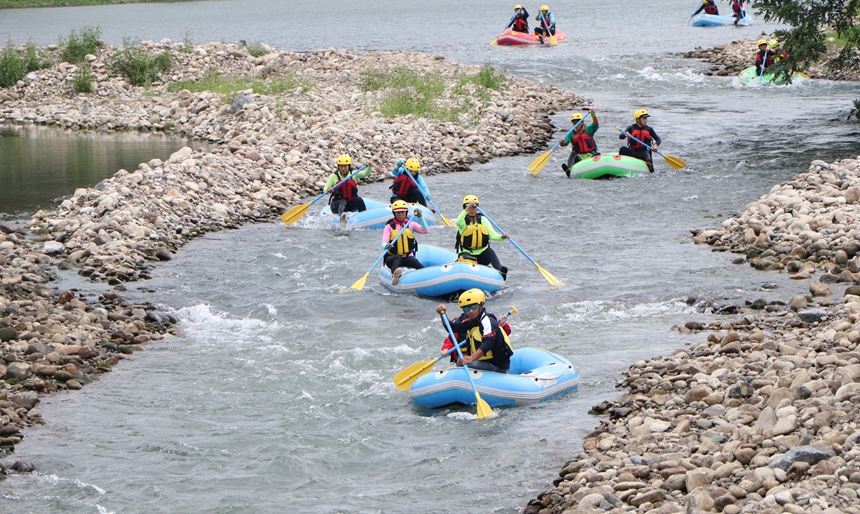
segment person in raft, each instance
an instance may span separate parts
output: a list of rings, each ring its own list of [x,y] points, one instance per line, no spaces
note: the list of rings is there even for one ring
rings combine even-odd
[[[755,61],[756,75],[759,76],[762,74],[762,67],[767,68],[773,65],[773,56],[769,50],[767,40],[761,39],[757,41],[758,50],[755,56]]]
[[[746,17],[745,11],[743,7],[743,0],[732,0],[732,6],[733,12],[732,17],[736,18],[733,24],[738,25],[739,21]]]
[[[574,113],[571,117],[571,121],[576,127],[573,133],[568,134],[560,142],[561,146],[567,146],[569,143],[572,147],[571,154],[566,164],[562,164],[562,169],[570,179],[570,168],[575,164],[587,158],[593,157],[600,154],[593,136],[599,128],[599,122],[594,108],[591,108],[589,112],[592,120],[587,126],[583,120],[585,115],[578,113]]]
[[[391,173],[395,178],[393,183],[390,187],[392,193],[390,201],[403,200],[409,203],[418,203],[426,207],[427,201],[430,197],[429,189],[420,173],[420,162],[415,158],[409,158],[405,162],[401,159],[397,161]]]
[[[454,332],[455,337],[456,337],[461,348],[461,352],[465,355],[472,355],[472,348],[468,344],[463,344],[466,340],[466,334]],[[507,320],[507,316],[503,315],[498,318],[498,325],[508,337],[511,333],[511,327]],[[441,349],[441,356],[449,355],[449,350],[453,349],[454,345],[449,336],[446,336]],[[460,358],[456,350],[450,353],[450,361],[456,364]],[[492,314],[488,314],[488,316],[493,316]]]
[[[507,325],[505,317],[499,318],[485,310],[484,306],[486,298],[482,290],[475,288],[466,291],[460,295],[458,302],[463,311],[462,315],[453,320],[449,320],[451,328],[455,335],[464,333],[467,343],[463,358],[457,360],[458,365],[467,365],[472,369],[502,373],[507,373],[510,367],[510,358],[513,354],[513,350],[506,330],[500,325]],[[446,311],[446,306],[441,304],[436,307],[436,314],[444,315]],[[443,347],[442,354],[448,353]]]
[[[402,200],[396,200],[392,205],[393,218],[387,222],[384,228],[382,238],[382,248],[389,250],[384,259],[384,263],[393,273],[392,285],[396,286],[403,273],[402,267],[420,269],[425,266],[414,256],[418,245],[414,236],[415,232],[423,234],[428,233],[427,223],[419,209],[415,209],[414,214],[419,221],[413,221],[407,224],[408,204]],[[403,235],[399,236],[402,229],[404,231]]]
[[[556,31],[556,25],[553,14],[549,12],[549,7],[543,4],[540,8],[540,12],[537,14],[535,19],[538,23],[534,30],[534,34],[543,42],[544,36],[555,35]]]
[[[619,154],[634,157],[644,161],[647,165],[650,173],[654,172],[651,150],[641,143],[651,146],[653,150],[657,151],[661,140],[653,128],[647,125],[647,120],[650,116],[645,109],[639,109],[634,114],[635,123],[629,126],[625,130],[626,134],[634,137],[643,143],[634,140],[624,134],[619,134],[619,139],[623,139],[627,138],[627,146],[619,148]]]
[[[791,70],[789,67],[789,60],[787,52],[780,47],[778,40],[774,39],[768,40],[768,50],[772,57],[774,67],[773,72],[775,77],[783,74],[790,85],[791,82]]]
[[[454,222],[458,230],[455,245],[455,251],[459,252],[459,260],[472,262],[493,267],[501,273],[504,280],[506,280],[508,271],[507,267],[501,265],[496,253],[490,246],[490,241],[502,241],[509,238],[508,234],[498,234],[488,220],[484,219],[478,211],[479,199],[473,195],[467,195],[463,200],[463,210]]]
[[[529,31],[528,21],[529,13],[522,5],[516,5],[514,8],[516,13],[515,17],[511,21],[505,28],[512,28],[512,31],[528,33]]]
[[[705,13],[711,15],[719,15],[718,8],[714,0],[702,0],[702,3],[699,7],[694,13],[693,16],[695,16],[704,10]]]
[[[329,204],[333,213],[341,217],[341,222],[345,221],[345,212],[361,212],[367,210],[364,201],[358,194],[356,180],[368,176],[371,172],[371,167],[369,166],[363,171],[358,173],[336,188],[333,187],[351,174],[352,166],[352,158],[347,154],[342,154],[338,157],[337,164],[337,171],[333,173],[329,176],[325,186],[323,192],[332,192],[329,200]]]

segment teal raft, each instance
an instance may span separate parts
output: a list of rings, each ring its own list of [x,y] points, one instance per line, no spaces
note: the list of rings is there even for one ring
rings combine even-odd
[[[571,174],[571,178],[586,179],[602,179],[618,177],[634,177],[642,173],[648,172],[647,164],[643,161],[633,157],[620,155],[616,153],[607,153],[583,160],[575,164],[570,170]]]
[[[368,198],[364,198],[366,210],[361,212],[346,212],[346,219],[343,225],[350,228],[373,229],[383,229],[388,221],[393,218],[390,204]],[[410,204],[409,212],[411,216],[415,208],[420,209],[428,225],[433,225],[436,221],[436,215],[430,208],[417,204]],[[335,224],[340,224],[339,218],[333,214],[329,206],[325,206],[319,213],[319,219]]]
[[[543,402],[563,394],[576,390],[580,381],[578,371],[568,359],[546,350],[526,347],[515,350],[510,363],[510,368],[507,374],[469,369],[479,395],[490,407],[511,406]],[[452,404],[474,405],[477,399],[464,367],[457,367],[426,374],[415,380],[409,391],[409,399],[417,405],[430,408],[437,408]]]
[[[489,266],[463,262],[454,262],[458,255],[452,251],[431,245],[419,244],[416,257],[425,267],[421,269],[404,268],[404,272],[397,285],[392,284],[392,271],[386,266],[381,266],[379,274],[379,283],[394,292],[401,294],[416,294],[428,297],[444,297],[473,288],[477,288],[489,293],[499,290],[504,284],[504,279],[499,271]]]
[[[773,85],[782,86],[790,83],[790,77],[794,77],[794,72],[791,72],[788,77],[783,73],[774,81],[774,74],[770,73],[765,73],[761,78],[760,85]],[[740,85],[744,86],[759,83],[759,77],[754,66],[744,69],[739,75],[739,79]]]

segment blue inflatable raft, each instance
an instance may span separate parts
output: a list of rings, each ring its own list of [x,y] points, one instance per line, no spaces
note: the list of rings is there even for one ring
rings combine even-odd
[[[560,395],[576,390],[580,381],[576,368],[565,358],[546,350],[526,347],[515,350],[511,360],[511,366],[508,374],[474,370],[470,370],[480,397],[492,407],[509,406],[543,402]],[[417,405],[430,408],[436,408],[455,403],[474,405],[477,400],[464,368],[456,367],[431,373],[421,376],[414,382],[409,391],[409,398]]]
[[[478,288],[488,293],[496,291],[504,285],[504,279],[499,271],[489,266],[455,261],[458,255],[453,251],[430,245],[419,244],[416,257],[425,267],[421,269],[404,268],[404,272],[397,285],[392,285],[392,271],[382,264],[379,274],[379,283],[396,293],[413,293],[424,296],[435,297],[446,296],[473,288]]]
[[[390,204],[367,198],[364,199],[366,210],[361,212],[346,212],[346,217],[345,226],[353,228],[370,229],[383,229],[386,223],[393,217]],[[433,225],[436,221],[436,215],[430,208],[417,204],[410,204],[410,217],[415,208],[420,209],[428,225]],[[328,221],[334,224],[340,224],[339,217],[333,214],[329,206],[325,206],[319,213],[319,218],[324,221]]]
[[[703,13],[693,17],[690,21],[690,24],[695,27],[709,27],[728,26],[735,25],[735,18],[730,15],[726,16],[720,15],[712,15]],[[753,18],[745,8],[744,12],[745,16],[737,23],[737,26],[747,26],[753,24]]]

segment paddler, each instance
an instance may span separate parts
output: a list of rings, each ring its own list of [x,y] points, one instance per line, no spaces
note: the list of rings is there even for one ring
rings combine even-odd
[[[553,14],[549,10],[548,5],[542,5],[538,14],[537,14],[535,19],[538,23],[534,30],[534,34],[543,42],[543,37],[556,34],[556,25]]]
[[[515,5],[515,16],[505,28],[511,28],[515,32],[521,32],[528,33],[529,31],[528,20],[529,14],[525,8],[521,5]]]
[[[592,120],[587,126],[583,120],[585,116],[581,113],[574,113],[571,117],[571,121],[575,128],[573,132],[566,135],[560,142],[561,146],[566,146],[571,143],[572,150],[566,164],[562,164],[562,169],[570,179],[570,168],[575,164],[587,158],[593,157],[600,154],[593,136],[599,128],[599,123],[597,118],[595,108],[590,108],[589,113]]]
[[[705,13],[711,15],[719,15],[718,8],[714,0],[702,0],[702,3],[697,10],[693,14],[694,17],[699,13],[704,10]]]
[[[629,126],[625,130],[626,134],[619,134],[619,139],[623,139],[627,138],[627,146],[619,148],[619,154],[634,157],[644,161],[647,165],[650,173],[654,172],[652,157],[652,150],[657,151],[662,140],[652,128],[646,124],[650,116],[645,109],[639,109],[633,115],[635,123]],[[649,145],[653,148],[651,150],[641,143]],[[636,141],[627,135],[632,136],[640,141]]]
[[[395,200],[392,205],[393,218],[386,223],[382,236],[382,248],[389,250],[384,259],[384,263],[393,273],[392,285],[396,286],[403,273],[402,267],[407,267],[419,270],[425,266],[414,256],[418,245],[413,233],[428,234],[427,224],[420,209],[415,209],[414,214],[418,222],[413,221],[407,224],[408,204],[402,200]],[[405,231],[401,236],[400,231]]]
[[[500,272],[504,280],[506,280],[508,271],[507,267],[501,265],[496,253],[490,246],[490,241],[502,241],[509,238],[507,233],[501,235],[496,232],[489,221],[478,212],[479,200],[475,195],[467,195],[463,200],[463,210],[455,221],[458,231],[455,244],[455,251],[459,251],[459,260],[478,263],[484,265],[491,266]]]
[[[351,173],[352,165],[352,160],[349,154],[341,154],[337,160],[337,171],[333,173],[329,176],[325,186],[323,192],[331,192],[329,203],[332,213],[341,217],[341,222],[345,221],[345,212],[361,212],[367,210],[364,201],[358,194],[356,180],[368,176],[372,171],[369,165],[365,170],[358,173],[332,191],[333,187],[347,177]]]
[[[394,168],[391,173],[396,178],[390,187],[392,194],[390,201],[403,200],[409,203],[418,203],[426,207],[430,196],[429,189],[420,173],[421,166],[419,160],[413,157],[404,161],[401,159],[396,162]]]
[[[454,320],[449,320],[450,326],[456,337],[462,337],[467,340],[463,354],[463,358],[456,361],[458,365],[467,365],[472,369],[502,373],[507,373],[510,367],[510,357],[514,354],[508,335],[510,331],[506,316],[497,317],[493,314],[487,312],[484,306],[486,299],[485,293],[481,289],[473,288],[462,293],[458,300],[458,304],[464,313]],[[449,337],[443,346],[442,355],[447,354],[447,350],[454,347]],[[441,304],[436,307],[436,314],[444,315],[446,311],[446,306]]]

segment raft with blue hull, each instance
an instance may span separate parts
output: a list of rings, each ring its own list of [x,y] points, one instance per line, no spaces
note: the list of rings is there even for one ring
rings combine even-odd
[[[608,153],[585,159],[575,164],[570,170],[570,174],[572,178],[584,179],[597,179],[619,177],[634,177],[642,173],[649,171],[646,163],[639,159],[614,153]]]
[[[346,217],[345,226],[352,228],[371,229],[383,229],[386,223],[393,218],[390,204],[368,198],[364,198],[366,210],[361,212],[346,212]],[[436,215],[430,208],[417,204],[410,204],[409,216],[411,216],[415,208],[420,209],[428,225],[433,225],[436,221]],[[321,220],[328,221],[334,224],[340,224],[339,217],[333,214],[329,206],[326,206],[320,211],[319,216]]]
[[[431,245],[419,244],[416,257],[425,267],[421,269],[404,268],[404,272],[397,285],[392,285],[392,273],[387,266],[382,265],[378,276],[380,283],[395,293],[412,293],[424,296],[441,297],[474,288],[480,289],[488,293],[496,291],[504,285],[504,279],[499,271],[489,266],[462,262],[454,262],[457,258],[457,254],[450,250]]]
[[[731,16],[713,15],[703,13],[693,17],[690,21],[690,24],[695,27],[714,27],[735,25],[735,17]],[[737,24],[737,26],[747,26],[753,24],[753,17],[745,10],[745,15]]]
[[[560,395],[576,390],[580,381],[578,372],[570,361],[554,353],[541,349],[525,347],[515,350],[511,360],[511,366],[508,374],[475,370],[469,370],[481,398],[492,407],[511,406],[543,402]],[[409,391],[409,398],[417,405],[430,408],[436,408],[457,403],[469,405],[476,405],[476,398],[465,369],[461,367],[457,367],[434,372],[421,376],[414,382]]]

